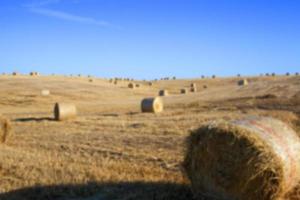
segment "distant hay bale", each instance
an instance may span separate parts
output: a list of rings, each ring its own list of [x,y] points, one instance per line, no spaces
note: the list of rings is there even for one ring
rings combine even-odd
[[[94,82],[94,80],[93,79],[89,79],[89,82]]]
[[[30,72],[30,76],[34,76],[35,74],[35,72]]]
[[[75,118],[77,114],[77,110],[75,105],[74,104],[66,103],[56,103],[54,107],[54,116],[55,120],[60,121],[68,120],[71,119]]]
[[[196,83],[192,83],[191,82],[190,87],[197,87],[197,84]]]
[[[207,85],[203,85],[203,88],[206,89],[209,87]]]
[[[135,87],[138,88],[140,87],[140,84],[135,84]]]
[[[6,143],[12,134],[12,128],[10,120],[9,120],[6,118],[2,116],[0,116],[0,143]]]
[[[154,84],[152,82],[148,82],[148,85],[151,86]]]
[[[249,84],[247,79],[241,79],[243,80],[239,80],[238,83],[239,86],[245,86]]]
[[[129,83],[128,86],[128,88],[135,89],[135,84],[133,83]]]
[[[213,122],[203,126],[192,132],[187,141],[187,150],[183,166],[187,175],[191,182],[193,191],[196,196],[205,194],[216,199],[264,200],[274,200],[285,199],[284,196],[296,187],[300,180],[300,141],[296,133],[292,129],[282,122],[271,118],[255,117],[250,117],[247,119],[227,122],[221,121]]]
[[[41,93],[42,96],[49,96],[50,95],[50,91],[48,90],[42,90]]]
[[[183,94],[187,94],[188,93],[188,89],[184,88],[182,88],[181,90],[180,88],[180,93]]]
[[[118,83],[117,79],[116,81],[115,79],[114,84],[117,85]]]
[[[169,94],[168,90],[160,90],[159,92],[159,96],[169,96]]]
[[[141,108],[142,112],[144,112],[159,113],[163,111],[163,102],[161,98],[160,97],[157,97],[153,98],[146,98],[142,100],[141,104]]]
[[[190,92],[194,93],[197,92],[197,87],[191,87],[190,90]]]

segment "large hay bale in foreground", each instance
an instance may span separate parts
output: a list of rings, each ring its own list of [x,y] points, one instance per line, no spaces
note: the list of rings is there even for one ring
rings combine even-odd
[[[12,130],[10,121],[6,118],[5,118],[2,116],[0,116],[0,143],[4,143],[8,140],[11,135]]]
[[[169,94],[168,90],[160,90],[159,92],[159,96],[169,96]]]
[[[157,97],[153,98],[146,98],[142,100],[141,104],[141,108],[142,112],[145,112],[158,113],[163,111],[163,102],[161,98],[160,97]]]
[[[74,104],[66,103],[56,103],[54,107],[54,116],[55,120],[60,121],[68,120],[76,117],[77,113],[77,110],[75,105]]]
[[[285,199],[284,197],[288,192],[293,190],[300,180],[300,141],[297,135],[294,131],[281,121],[270,118],[252,117],[244,120],[227,122],[221,121],[208,124],[201,127],[197,130],[193,131],[188,139],[188,143],[186,157],[183,165],[187,175],[191,181],[193,190],[196,196],[212,196],[217,199],[256,200],[270,200]]]

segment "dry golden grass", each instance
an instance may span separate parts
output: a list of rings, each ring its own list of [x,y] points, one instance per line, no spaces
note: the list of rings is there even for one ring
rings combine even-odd
[[[46,77],[14,76],[2,76],[0,80],[0,108],[3,115],[11,119],[15,134],[13,138],[4,145],[0,145],[0,199],[16,200],[45,199],[73,200],[114,199],[126,200],[133,199],[145,200],[156,199],[178,199],[182,200],[193,199],[188,182],[182,174],[181,165],[184,154],[184,142],[190,130],[197,128],[202,124],[215,119],[234,119],[249,115],[273,116],[288,122],[299,131],[300,123],[299,117],[300,113],[299,93],[300,77],[291,76],[287,77],[247,77],[250,83],[247,87],[241,88],[236,83],[238,78],[157,81],[152,87],[142,87],[138,90],[132,90],[128,88],[128,82],[121,81],[116,85],[110,83],[106,80],[94,78],[93,84],[87,82],[88,78],[80,77],[71,77],[67,78],[58,76]],[[161,88],[169,89],[171,96],[164,97],[165,111],[159,114],[140,113],[140,102],[145,97],[156,96]],[[60,101],[77,104],[78,112],[78,117],[72,121],[60,122],[54,121],[52,111],[54,103]],[[208,89],[201,89],[196,93],[191,93],[184,95],[179,95],[179,89],[183,87],[189,87],[191,81],[201,88],[206,84]],[[40,91],[44,88],[51,90],[51,95],[46,97],[41,96]],[[264,98],[268,94],[277,95],[273,98]]]

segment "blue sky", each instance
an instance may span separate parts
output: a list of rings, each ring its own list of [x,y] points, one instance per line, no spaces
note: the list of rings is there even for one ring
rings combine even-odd
[[[53,73],[62,74],[90,74],[102,77],[115,77],[156,78],[168,76],[187,77],[196,77],[215,74],[222,76],[236,75],[238,73],[248,75],[270,72],[280,73],[300,71],[300,1],[292,0],[287,1],[281,0],[1,0],[0,5],[0,72],[9,72],[16,71],[27,73],[34,70],[47,74]]]

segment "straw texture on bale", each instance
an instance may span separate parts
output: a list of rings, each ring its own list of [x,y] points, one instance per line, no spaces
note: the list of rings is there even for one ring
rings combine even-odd
[[[239,86],[244,86],[248,85],[248,80],[246,79],[242,79],[244,80],[239,80],[238,83]]]
[[[74,104],[66,103],[56,103],[54,107],[54,116],[55,120],[60,121],[68,120],[71,119],[75,118],[77,114],[77,110],[75,105]]]
[[[141,104],[141,108],[142,112],[144,112],[159,113],[163,111],[163,102],[161,98],[160,97],[157,97],[153,98],[146,98],[142,100]]]
[[[169,94],[168,90],[160,90],[159,92],[159,96],[168,96]]]
[[[6,118],[2,116],[0,116],[0,143],[3,143],[7,142],[7,141],[11,135],[12,130],[10,121]]]
[[[42,96],[49,96],[50,95],[50,91],[48,90],[42,90],[41,93]]]
[[[185,94],[188,93],[188,90],[185,88],[181,89],[180,92],[181,94]]]
[[[294,131],[281,121],[270,118],[262,117],[250,117],[242,120],[226,122],[222,121],[213,122],[203,126],[192,132],[188,139],[186,156],[183,165],[187,175],[191,182],[193,191],[196,196],[209,196],[218,199],[257,200],[269,200],[286,199],[285,195],[296,187],[300,180],[300,141],[297,135]]]
[[[128,88],[135,89],[135,84],[133,83],[129,83],[128,86]]]

